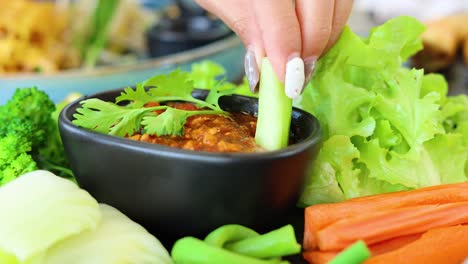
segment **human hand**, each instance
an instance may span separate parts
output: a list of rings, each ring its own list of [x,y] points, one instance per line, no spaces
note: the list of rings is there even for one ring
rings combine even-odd
[[[259,80],[259,67],[261,59],[267,55],[279,79],[285,83],[285,93],[293,99],[300,95],[304,87],[309,81],[314,70],[317,59],[336,42],[349,16],[352,6],[353,0],[221,0],[195,0],[198,4],[221,19],[240,37],[247,49],[245,57],[245,67],[246,75],[251,91],[255,90]]]

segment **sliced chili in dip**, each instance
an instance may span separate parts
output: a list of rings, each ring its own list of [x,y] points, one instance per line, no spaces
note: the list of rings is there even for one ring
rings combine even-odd
[[[170,136],[160,136],[137,133],[129,137],[131,139],[178,148],[197,151],[220,152],[257,152],[262,150],[255,142],[255,130],[257,121],[256,117],[248,114],[240,113],[231,113],[230,117],[221,115],[195,115],[188,118],[184,127],[184,134],[181,136],[168,135]],[[170,105],[176,108],[186,110],[200,110],[190,103],[177,103],[171,102]],[[154,102],[146,106],[156,106]]]

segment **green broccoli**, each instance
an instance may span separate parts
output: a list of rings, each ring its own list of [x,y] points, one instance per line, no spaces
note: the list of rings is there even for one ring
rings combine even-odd
[[[55,110],[55,104],[50,99],[46,93],[34,87],[32,88],[17,89],[15,93],[9,101],[4,105],[0,107],[0,136],[4,136],[7,132],[14,133],[18,130],[24,130],[23,126],[30,126],[29,130],[25,136],[32,144],[33,148],[39,147],[43,144],[51,129],[51,115]],[[12,123],[12,120],[16,120],[17,122]]]
[[[0,138],[0,185],[5,184],[14,179],[19,175],[32,171],[37,169],[37,164],[29,153],[32,149],[31,146],[31,142],[27,141],[27,139],[19,134],[10,133]]]
[[[17,89],[15,93],[9,101],[4,105],[0,107],[0,186],[12,180],[18,176],[37,169],[45,169],[54,172],[63,176],[72,176],[71,172],[68,168],[68,163],[65,157],[57,126],[57,114],[55,105],[50,99],[46,93],[37,89],[36,87],[29,88]]]

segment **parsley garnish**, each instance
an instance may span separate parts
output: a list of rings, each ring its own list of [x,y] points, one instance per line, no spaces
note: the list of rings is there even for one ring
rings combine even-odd
[[[224,95],[232,94],[235,90],[231,89],[218,90],[215,86],[212,88],[205,101],[193,97],[194,84],[188,73],[180,70],[176,70],[167,75],[158,75],[136,85],[135,89],[128,87],[116,98],[115,103],[107,102],[94,98],[81,101],[82,108],[77,109],[73,122],[74,124],[103,133],[119,136],[126,136],[142,131],[148,134],[161,136],[162,135],[182,135],[187,118],[194,115],[207,114],[215,114],[228,115],[228,113],[222,110],[218,103],[218,99]],[[178,109],[163,104],[170,101],[179,101],[193,103],[202,110],[191,111]],[[155,102],[161,104],[160,106],[149,107],[145,107],[146,103]],[[128,102],[123,106],[117,104],[123,102]],[[164,110],[161,114],[157,110]]]

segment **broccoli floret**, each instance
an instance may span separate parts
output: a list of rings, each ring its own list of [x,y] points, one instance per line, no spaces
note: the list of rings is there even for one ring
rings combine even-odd
[[[57,118],[57,113],[55,112],[55,105],[50,99],[47,94],[34,87],[30,88],[17,89],[15,93],[9,101],[4,105],[0,107],[0,186],[27,172],[39,169],[46,169],[63,176],[72,176],[71,172],[68,168],[68,162],[65,157],[63,148],[58,131]]]
[[[25,137],[20,136],[20,134],[9,133],[4,137],[0,138],[0,186],[14,179],[18,176],[23,174],[37,169],[37,164],[29,153],[32,149],[31,144]]]
[[[4,105],[0,107],[0,136],[4,136],[8,133],[13,133],[24,130],[24,126],[28,126],[30,130],[29,130],[27,135],[23,135],[31,142],[33,149],[42,145],[47,137],[51,129],[51,115],[55,109],[55,104],[53,103],[45,92],[41,91],[34,87],[30,88],[17,89],[15,93],[9,101]]]

